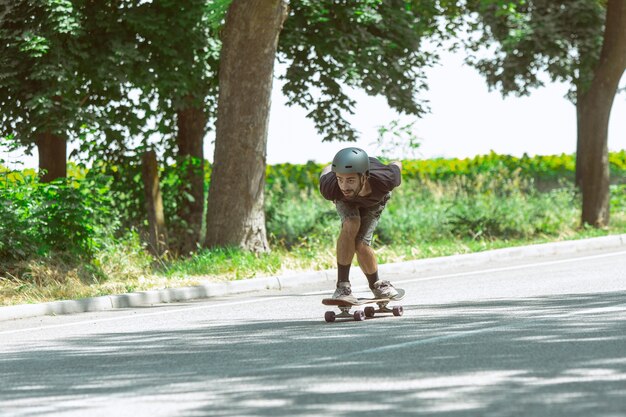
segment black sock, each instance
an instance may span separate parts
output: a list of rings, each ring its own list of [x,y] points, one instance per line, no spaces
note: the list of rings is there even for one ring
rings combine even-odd
[[[379,279],[378,275],[378,271],[375,272],[371,274],[365,274],[368,280],[370,289],[374,289],[374,283],[378,281]]]
[[[338,267],[338,283],[343,282],[349,282],[349,274],[351,265],[342,265],[338,263],[337,265]]]

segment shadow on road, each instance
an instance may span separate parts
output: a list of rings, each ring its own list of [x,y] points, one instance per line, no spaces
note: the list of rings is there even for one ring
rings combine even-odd
[[[286,416],[315,415],[353,416],[389,414],[395,416],[577,416],[622,415],[626,409],[626,294],[618,292],[589,295],[570,295],[529,299],[495,300],[438,305],[405,306],[405,317],[372,319],[360,324],[353,322],[328,324],[320,321],[266,320],[225,324],[208,321],[195,329],[134,333],[110,333],[71,338],[48,350],[37,349],[8,353],[1,359],[3,381],[0,391],[3,408],[15,410],[15,415],[53,415],[63,412],[81,412],[76,399],[95,397],[100,402],[132,397],[137,403],[152,402],[152,406],[176,406],[178,416]]]

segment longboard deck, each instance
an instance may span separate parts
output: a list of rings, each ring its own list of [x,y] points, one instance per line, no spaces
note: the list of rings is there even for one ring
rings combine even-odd
[[[358,306],[377,303],[387,303],[395,301],[399,301],[403,299],[405,295],[405,290],[397,288],[395,289],[399,292],[397,296],[393,298],[358,298],[356,302],[351,302],[344,300],[330,298],[326,298],[322,299],[322,304],[331,306],[346,307]]]

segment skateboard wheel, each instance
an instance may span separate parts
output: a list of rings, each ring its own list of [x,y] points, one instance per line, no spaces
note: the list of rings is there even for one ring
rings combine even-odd
[[[332,311],[327,311],[325,314],[325,321],[328,322],[334,322],[335,320],[335,313]]]
[[[375,313],[375,308],[370,306],[371,307],[367,307],[364,309],[364,313],[366,317],[370,318],[374,317]]]
[[[365,314],[362,310],[358,310],[354,312],[353,316],[355,321],[363,321],[365,318]]]
[[[402,316],[403,314],[403,307],[401,306],[394,306],[392,310],[394,316]]]

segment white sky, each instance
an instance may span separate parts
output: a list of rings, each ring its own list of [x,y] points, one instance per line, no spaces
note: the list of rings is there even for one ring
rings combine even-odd
[[[489,92],[483,77],[474,69],[463,64],[462,53],[444,55],[441,65],[428,71],[429,90],[424,97],[430,101],[431,113],[415,123],[413,132],[422,141],[417,153],[419,158],[448,157],[469,157],[494,151],[498,153],[519,156],[526,152],[530,155],[544,155],[576,152],[576,107],[564,97],[568,89],[566,84],[549,84],[526,97],[511,96],[504,99],[498,91]],[[376,140],[379,127],[401,117],[388,107],[384,98],[372,98],[359,91],[355,92],[354,96],[358,103],[354,117],[350,119],[362,135],[358,143],[322,143],[311,122],[305,118],[306,110],[286,107],[278,83],[274,89],[268,141],[268,164],[286,162],[303,163],[309,160],[320,162],[329,162],[338,150],[347,146],[358,146],[373,154],[378,150],[372,145]],[[626,149],[626,94],[616,95],[612,110],[609,131],[609,150]],[[621,87],[626,86],[626,77],[622,77]]]
[[[430,101],[431,113],[415,123],[414,134],[422,141],[416,155],[420,158],[447,157],[469,157],[494,151],[501,154],[523,155],[574,153],[576,145],[576,126],[575,107],[564,97],[568,87],[563,84],[549,84],[526,97],[508,97],[504,100],[498,91],[489,92],[484,80],[475,69],[463,65],[462,53],[442,55],[442,64],[428,71],[429,90],[424,97]],[[329,162],[338,150],[347,146],[359,146],[375,156],[378,150],[374,144],[378,136],[378,127],[401,117],[388,107],[384,98],[373,98],[360,91],[354,91],[352,96],[357,102],[355,115],[349,119],[362,136],[358,143],[322,143],[311,121],[305,117],[306,111],[298,107],[286,107],[279,83],[275,82],[270,119],[267,158],[269,164],[288,162],[303,163],[309,160],[324,163]],[[616,95],[611,115],[609,130],[609,147],[611,151],[626,149],[626,94]],[[21,154],[0,153],[0,157],[10,164],[23,161],[26,167],[37,167],[36,149],[32,157]],[[205,142],[205,157],[213,160],[213,138],[210,134]],[[626,77],[622,78],[621,88],[626,85]]]

